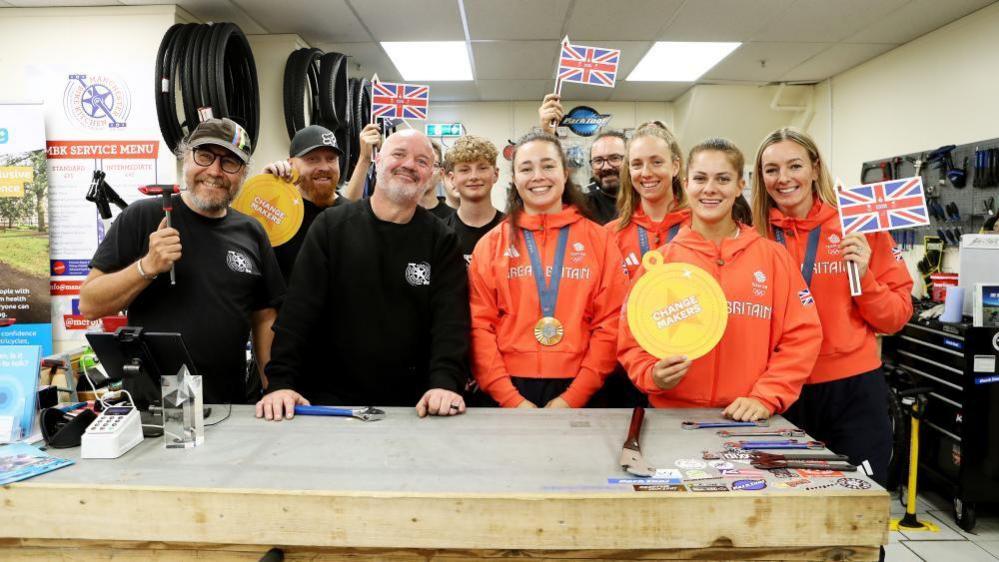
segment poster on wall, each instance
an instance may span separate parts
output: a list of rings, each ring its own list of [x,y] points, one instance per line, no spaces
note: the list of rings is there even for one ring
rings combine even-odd
[[[98,205],[86,198],[97,186],[116,195],[124,206],[144,196],[137,191],[139,186],[155,183],[176,183],[176,160],[162,141],[155,109],[150,67],[139,65],[115,65],[111,67],[28,66],[26,73],[37,97],[44,100],[48,159],[51,236],[50,260],[53,336],[58,349],[84,343],[83,333],[98,326],[79,314],[79,288],[89,271],[88,263],[120,209],[118,205]]]
[[[47,200],[50,187],[47,175],[43,107],[39,104],[0,104],[0,246],[3,250],[0,254],[0,346],[39,346],[46,355],[52,352],[52,332],[49,289],[49,221]]]

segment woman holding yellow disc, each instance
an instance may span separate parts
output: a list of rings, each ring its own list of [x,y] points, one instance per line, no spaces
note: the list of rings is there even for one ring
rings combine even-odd
[[[875,480],[884,483],[893,441],[888,411],[888,387],[880,370],[881,360],[876,334],[898,332],[912,316],[911,289],[914,284],[888,232],[842,235],[834,190],[826,165],[811,137],[797,129],[785,128],[774,131],[761,144],[754,167],[753,208],[758,232],[785,245],[796,263],[800,263],[804,277],[815,297],[823,331],[823,344],[814,367],[802,391],[801,398],[785,416],[836,452],[848,455],[855,465],[868,461]],[[846,266],[847,260],[856,263],[860,272],[862,295],[851,297]]]
[[[508,191],[508,217],[480,240],[473,251],[469,272],[472,325],[472,369],[480,387],[503,407],[584,407],[614,367],[619,312],[627,286],[619,251],[607,231],[589,219],[583,196],[569,178],[561,145],[555,137],[541,132],[525,135],[515,146],[513,160],[513,188]]]
[[[691,212],[684,207],[681,174],[683,164],[681,150],[673,134],[660,122],[651,122],[638,126],[628,144],[626,157],[621,173],[621,183],[617,198],[618,218],[610,222],[605,226],[612,234],[624,258],[624,264],[630,278],[634,277],[641,264],[642,257],[651,249],[657,248],[669,242],[677,233],[682,225],[689,222]]]
[[[666,263],[692,264],[715,279],[724,294],[727,318],[719,343],[698,358],[672,354],[659,360],[638,344],[626,320],[620,325],[619,358],[637,387],[649,394],[650,402],[655,407],[721,407],[725,416],[739,421],[755,421],[785,410],[798,396],[801,387],[810,372],[821,342],[821,330],[813,301],[795,263],[781,246],[760,236],[753,228],[732,218],[743,187],[743,154],[726,139],[710,139],[695,146],[690,152],[684,190],[691,213],[691,226],[682,228],[671,243],[657,250]],[[673,320],[678,331],[710,331],[709,311],[696,308],[688,297],[666,305],[657,317],[668,325]]]

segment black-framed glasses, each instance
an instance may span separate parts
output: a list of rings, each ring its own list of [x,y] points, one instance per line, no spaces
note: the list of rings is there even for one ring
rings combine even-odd
[[[618,154],[613,154],[607,157],[595,157],[590,159],[590,164],[594,167],[602,167],[606,164],[616,167],[621,165],[624,160],[624,155]]]
[[[192,152],[195,163],[203,167],[211,167],[217,158],[221,160],[221,170],[227,173],[237,173],[243,168],[244,164],[241,160],[233,156],[226,155],[220,156],[210,150],[199,148],[194,148]]]

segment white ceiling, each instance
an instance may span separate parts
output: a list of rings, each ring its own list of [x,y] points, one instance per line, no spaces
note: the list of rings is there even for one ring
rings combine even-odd
[[[203,21],[234,21],[248,34],[296,33],[312,46],[348,54],[353,58],[352,76],[369,76],[376,72],[382,80],[402,79],[378,43],[382,41],[459,40],[468,42],[473,58],[474,82],[431,83],[434,100],[537,100],[553,88],[558,43],[566,33],[574,43],[622,49],[622,56],[616,89],[566,84],[563,95],[578,100],[619,100],[670,101],[682,95],[693,83],[630,83],[623,80],[655,41],[740,41],[744,44],[696,83],[726,83],[815,82],[838,74],[998,0],[281,0],[0,0],[0,6],[21,7],[176,4]]]

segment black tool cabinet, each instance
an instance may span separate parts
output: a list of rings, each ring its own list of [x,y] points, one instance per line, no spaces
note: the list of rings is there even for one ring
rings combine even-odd
[[[963,529],[970,532],[975,526],[976,504],[999,502],[999,373],[996,366],[999,360],[999,328],[976,328],[966,324],[942,324],[936,321],[920,321],[912,320],[898,334],[884,338],[883,351],[886,369],[894,373],[889,379],[891,385],[899,390],[915,386],[932,388],[920,432],[919,486],[927,485],[953,497],[954,518]]]

